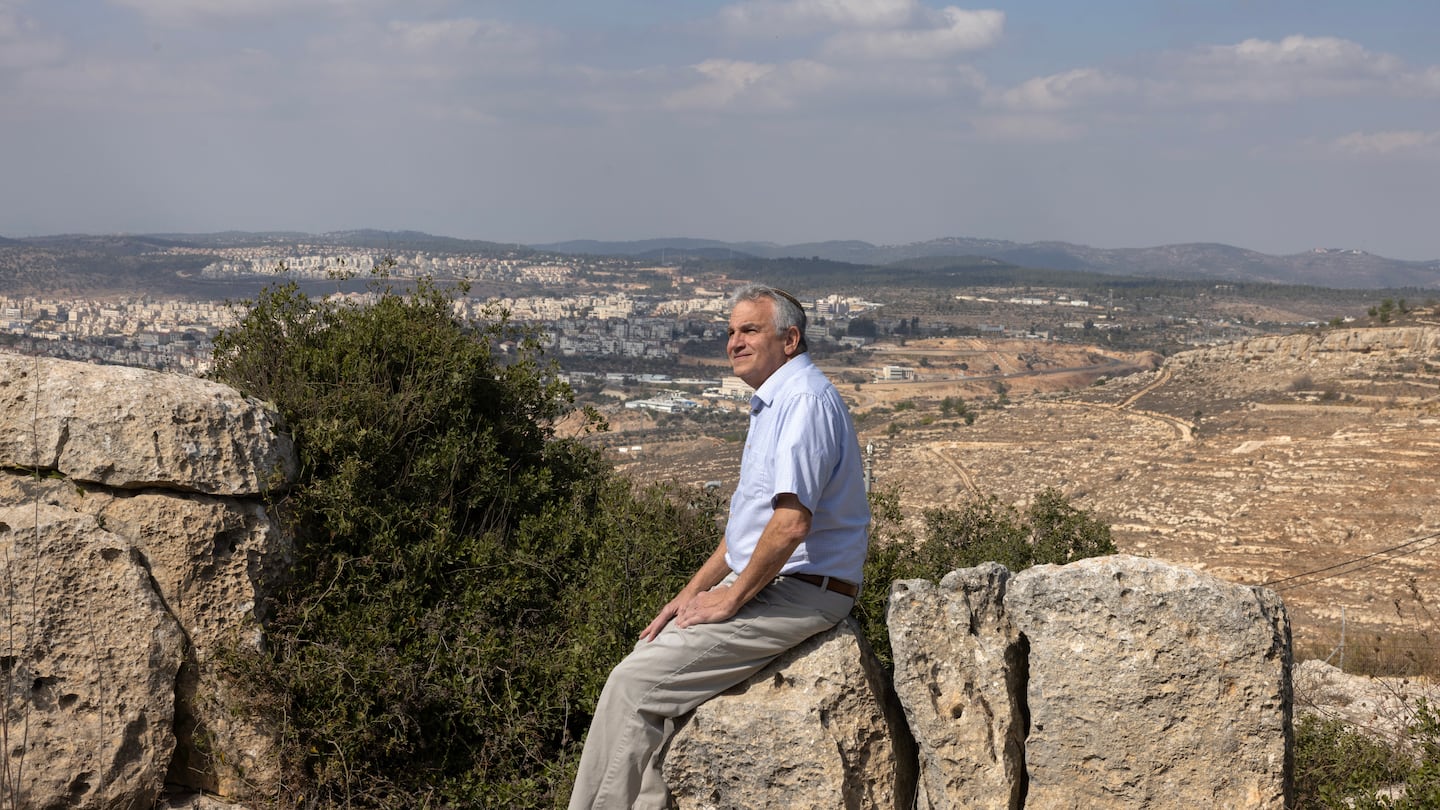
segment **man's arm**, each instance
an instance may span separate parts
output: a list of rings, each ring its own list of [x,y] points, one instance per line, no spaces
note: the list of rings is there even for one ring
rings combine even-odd
[[[653,620],[641,633],[641,638],[647,641],[653,641],[670,621],[688,604],[697,596],[704,593],[724,579],[731,572],[726,560],[727,544],[723,536],[718,546],[682,590],[664,606]]]
[[[774,513],[766,525],[748,565],[729,587],[701,591],[681,605],[676,620],[679,627],[723,621],[731,617],[776,577],[793,552],[809,533],[812,515],[793,492],[776,496]]]

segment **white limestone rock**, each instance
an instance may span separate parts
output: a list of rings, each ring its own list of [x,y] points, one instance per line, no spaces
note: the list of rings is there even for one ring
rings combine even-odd
[[[908,808],[914,785],[913,748],[874,657],[865,647],[853,618],[787,652],[748,681],[701,705],[673,738],[664,763],[664,776],[681,810],[775,807],[791,810],[849,808]]]
[[[1116,556],[1029,569],[1012,577],[1005,598],[1006,611],[1029,643],[1028,706],[1031,724],[1025,747],[1028,775],[1027,810],[1157,807],[1203,807],[1281,810],[1285,807],[1290,751],[1290,630],[1283,604],[1273,591],[1240,585],[1150,559]]]
[[[279,429],[274,411],[226,386],[201,379],[146,370],[0,353],[0,467],[53,470],[75,480],[126,489],[154,487],[246,497],[285,487],[296,473],[292,442]]]
[[[140,552],[122,537],[103,531],[93,518],[62,509],[39,505],[0,507],[0,684],[4,688],[2,721],[8,746],[0,754],[0,765],[10,777],[16,807],[150,808],[160,793],[174,747],[175,680],[183,655],[184,634],[157,594]]]
[[[991,563],[950,573],[938,584],[923,580],[900,581],[892,584],[888,612],[889,632],[895,664],[895,689],[904,709],[919,752],[919,781],[923,807],[979,810],[1020,808],[1024,790],[1024,707],[1025,651],[1018,632],[1005,614],[1003,601],[1010,574],[1002,565]]]

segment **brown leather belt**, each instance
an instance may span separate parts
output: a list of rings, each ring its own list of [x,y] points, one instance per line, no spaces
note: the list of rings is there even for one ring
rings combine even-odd
[[[799,573],[785,575],[818,587],[824,587],[831,591],[854,598],[858,592],[857,585],[845,581],[813,574]]]

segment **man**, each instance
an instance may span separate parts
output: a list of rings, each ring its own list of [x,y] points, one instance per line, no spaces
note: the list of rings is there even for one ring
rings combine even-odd
[[[804,311],[790,294],[763,285],[748,285],[734,294],[727,350],[735,374],[753,388],[750,427],[725,534],[717,548],[686,585],[645,628],[633,652],[613,670],[602,693],[585,744],[569,808],[664,808],[670,801],[661,773],[661,757],[674,730],[673,721],[714,695],[748,678],[786,650],[835,625],[849,613],[860,587],[870,519],[859,447],[849,415],[837,392],[806,354]]]

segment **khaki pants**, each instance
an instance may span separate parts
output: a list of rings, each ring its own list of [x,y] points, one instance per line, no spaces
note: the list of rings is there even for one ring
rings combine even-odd
[[[669,805],[669,794],[661,774],[661,760],[674,729],[673,719],[688,713],[709,698],[748,678],[782,653],[843,620],[852,607],[854,599],[791,578],[781,577],[765,588],[728,621],[679,629],[671,622],[653,642],[643,641],[613,670],[601,694],[585,744],[569,806],[570,810],[650,808],[661,810]]]

